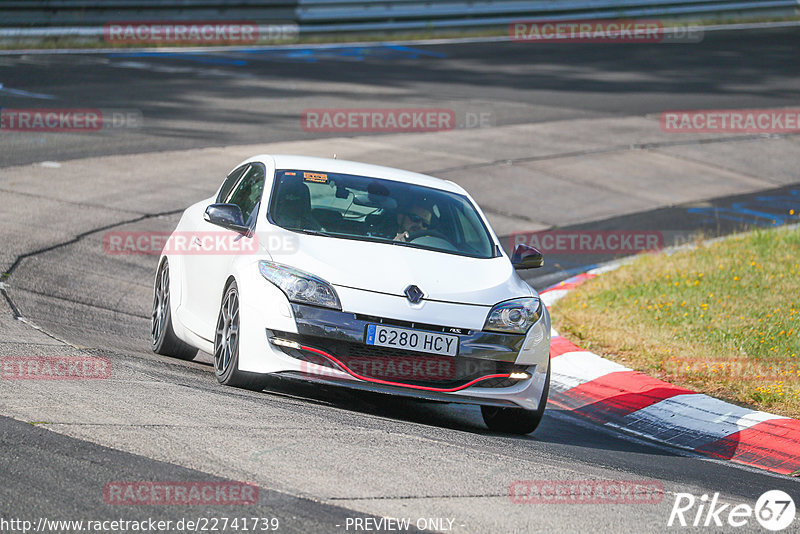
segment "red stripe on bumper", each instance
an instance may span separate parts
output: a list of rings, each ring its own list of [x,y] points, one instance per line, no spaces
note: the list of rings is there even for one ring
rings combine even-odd
[[[509,378],[511,374],[499,374],[487,375],[473,380],[463,385],[453,388],[438,388],[414,385],[388,381],[363,376],[351,370],[342,362],[328,353],[319,349],[314,348],[301,345],[301,349],[315,353],[324,357],[333,362],[346,372],[357,379],[373,383],[436,392],[453,392],[462,390],[473,385],[478,382],[492,378]]]

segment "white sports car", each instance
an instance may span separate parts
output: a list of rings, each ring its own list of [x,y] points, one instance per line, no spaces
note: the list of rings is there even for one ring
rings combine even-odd
[[[199,349],[213,354],[216,375],[221,384],[262,390],[270,374],[432,400],[480,405],[487,427],[500,432],[531,433],[539,424],[546,404],[550,377],[550,318],[537,293],[517,275],[516,270],[542,266],[541,253],[521,244],[509,259],[476,202],[456,183],[406,171],[334,159],[260,155],[244,161],[227,176],[215,196],[187,208],[161,255],[155,280],[151,347],[157,353],[191,360]]]

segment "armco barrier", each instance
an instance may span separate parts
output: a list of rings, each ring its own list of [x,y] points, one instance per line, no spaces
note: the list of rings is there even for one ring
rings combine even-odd
[[[264,24],[282,22],[298,24],[301,33],[348,31],[381,31],[446,28],[503,26],[520,19],[578,20],[582,19],[652,17],[704,17],[729,14],[791,13],[799,7],[798,0],[477,0],[439,0],[432,2],[415,0],[99,0],[4,0],[0,6],[0,28],[29,28],[58,27],[69,35],[75,35],[75,27],[101,26],[107,23],[125,20],[153,21],[244,20]]]
[[[1,0],[0,5],[0,27],[25,28],[55,26],[63,27],[78,26],[102,26],[109,22],[128,21],[169,21],[230,20],[295,22],[296,0]]]

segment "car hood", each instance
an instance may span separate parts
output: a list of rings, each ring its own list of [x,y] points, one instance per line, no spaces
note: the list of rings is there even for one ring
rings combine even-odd
[[[404,290],[411,285],[416,285],[423,291],[424,299],[458,303],[490,306],[502,301],[535,294],[529,285],[520,279],[506,257],[480,259],[392,244],[290,233],[298,242],[290,254],[273,255],[274,261],[300,269],[320,277],[334,285],[400,296],[404,296]]]

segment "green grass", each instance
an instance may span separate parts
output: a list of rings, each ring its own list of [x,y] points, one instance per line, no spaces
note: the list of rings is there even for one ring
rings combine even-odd
[[[800,417],[800,268],[800,229],[794,228],[761,230],[674,253],[641,255],[628,265],[589,281],[556,304],[553,311],[555,329],[577,344],[633,368],[668,381],[739,404],[794,417]]]

